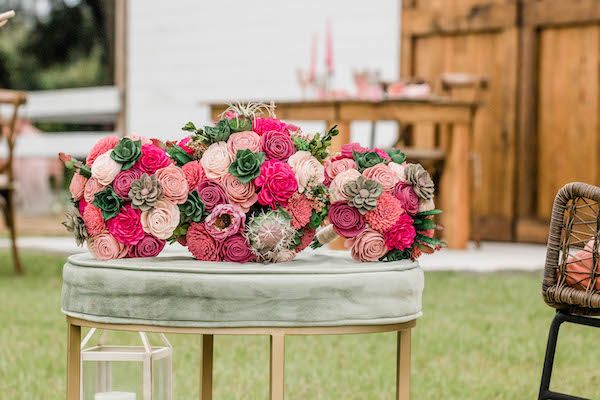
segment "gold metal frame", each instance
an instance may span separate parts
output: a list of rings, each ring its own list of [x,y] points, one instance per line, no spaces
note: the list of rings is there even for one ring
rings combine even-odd
[[[213,353],[214,335],[270,335],[270,400],[283,400],[285,391],[284,379],[285,353],[285,336],[298,335],[364,334],[371,333],[397,332],[396,387],[396,400],[410,400],[411,352],[411,329],[417,325],[415,320],[399,324],[377,325],[363,325],[320,327],[258,327],[224,328],[169,327],[161,326],[99,323],[71,317],[67,317],[68,332],[67,351],[67,400],[79,400],[80,392],[80,355],[81,327],[105,329],[119,331],[150,332],[184,334],[202,334],[202,348],[200,382],[201,383],[200,400],[212,400]]]

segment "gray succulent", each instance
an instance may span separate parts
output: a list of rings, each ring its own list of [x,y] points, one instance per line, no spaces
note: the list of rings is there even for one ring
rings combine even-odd
[[[140,179],[133,181],[128,195],[132,202],[132,207],[145,211],[149,210],[154,207],[162,193],[162,189],[155,175],[150,176],[146,174],[143,174]]]
[[[427,200],[432,199],[434,195],[435,186],[433,181],[429,173],[424,169],[422,165],[418,164],[408,164],[405,169],[404,174],[405,172],[406,179],[413,187],[414,192],[422,199]]]
[[[364,214],[376,207],[378,198],[379,198],[383,191],[382,186],[374,180],[366,179],[362,176],[360,176],[354,181],[349,182],[344,186],[343,191],[344,195],[348,198],[348,203],[358,209],[361,214]]]
[[[74,235],[77,246],[82,246],[85,241],[89,236],[85,227],[85,225],[83,220],[78,209],[74,207],[70,207],[66,210],[65,215],[66,219],[61,223],[65,228]]]

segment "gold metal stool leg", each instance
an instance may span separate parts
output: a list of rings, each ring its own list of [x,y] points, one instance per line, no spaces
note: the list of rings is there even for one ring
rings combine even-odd
[[[285,373],[285,337],[283,333],[271,335],[270,342],[270,400],[284,400],[285,385],[284,383]]]
[[[201,383],[200,392],[200,400],[212,400],[212,391],[213,369],[213,352],[214,336],[204,334],[202,337],[201,364],[200,385]]]
[[[81,336],[81,327],[73,324],[67,319],[67,391],[66,400],[80,400],[80,371],[81,363],[80,358]]]
[[[396,400],[410,400],[411,363],[411,328],[398,331],[397,336],[397,354],[396,387]]]

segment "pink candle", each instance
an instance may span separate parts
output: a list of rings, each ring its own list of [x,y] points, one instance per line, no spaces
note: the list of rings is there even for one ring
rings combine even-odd
[[[312,39],[311,50],[310,65],[309,74],[309,78],[311,82],[315,80],[316,78],[317,51],[317,47],[318,43],[317,42],[318,38],[316,33],[314,33]]]
[[[326,29],[327,29],[326,36],[326,41],[325,46],[326,48],[325,61],[328,73],[332,75],[334,71],[333,48],[333,38],[332,34],[331,23],[328,19]]]

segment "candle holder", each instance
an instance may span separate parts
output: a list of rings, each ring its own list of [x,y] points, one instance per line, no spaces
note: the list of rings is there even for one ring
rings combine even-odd
[[[91,329],[81,343],[81,400],[172,400],[172,347],[164,334],[159,335],[163,344],[162,346],[152,346],[146,333],[138,332],[142,346],[104,345],[106,331],[101,331],[97,345],[87,347],[97,329]]]

